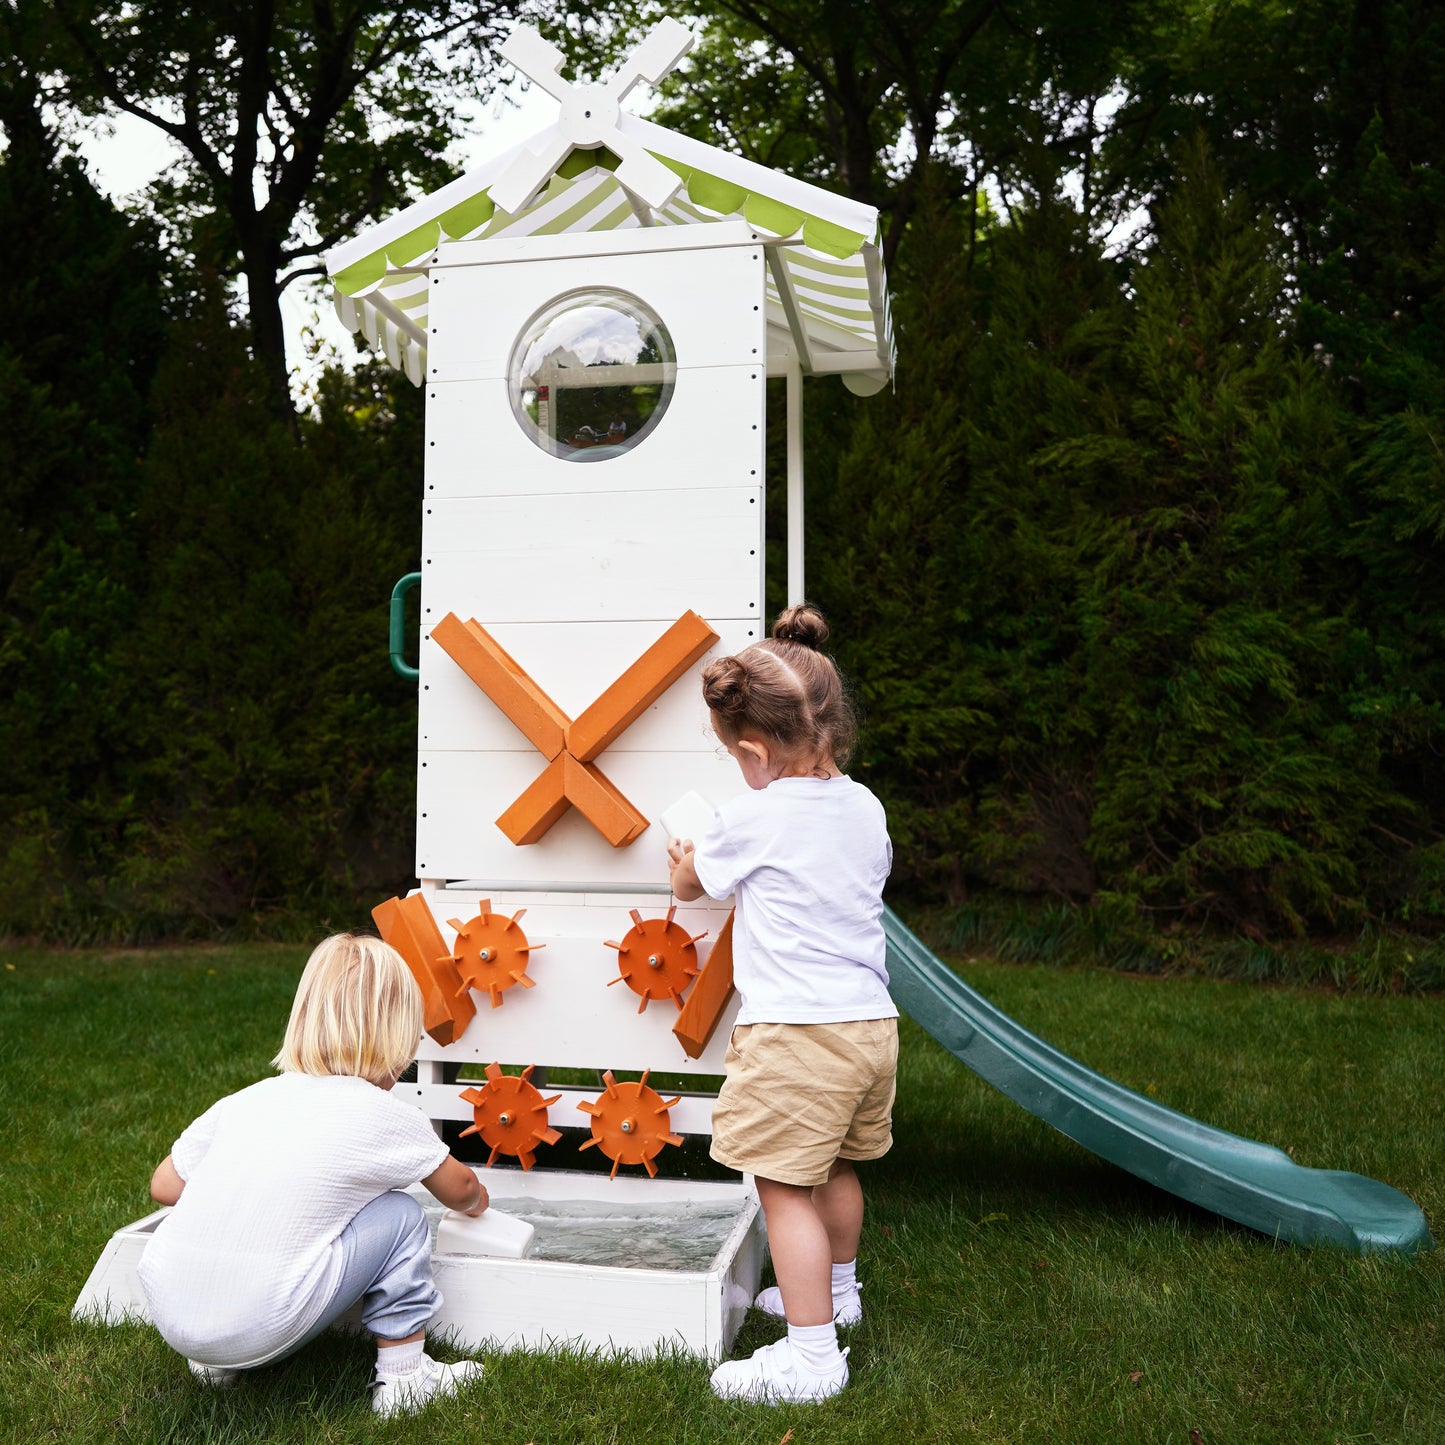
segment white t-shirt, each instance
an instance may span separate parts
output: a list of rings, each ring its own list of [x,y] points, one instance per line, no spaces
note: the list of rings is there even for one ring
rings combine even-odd
[[[892,862],[883,807],[867,788],[849,778],[788,777],[723,803],[712,827],[696,845],[693,862],[702,888],[716,900],[735,894],[733,946],[734,979],[742,1000],[737,1023],[830,1023],[896,1017],[898,1012],[887,991],[886,944],[881,922],[883,886]]]
[[[284,1073],[221,1099],[184,1131],[170,1152],[186,1188],[145,1249],[137,1272],[156,1326],[173,1349],[204,1363],[241,1367],[255,1366],[286,1352],[311,1328],[334,1296],[343,1263],[339,1241],[343,1228],[368,1203],[390,1189],[412,1185],[442,1165],[449,1153],[422,1112],[361,1078]]]

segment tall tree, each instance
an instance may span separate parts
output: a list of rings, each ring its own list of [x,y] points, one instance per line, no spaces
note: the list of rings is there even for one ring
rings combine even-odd
[[[659,119],[770,165],[833,185],[884,212],[884,258],[891,263],[925,190],[938,184],[929,174],[943,162],[959,195],[971,196],[986,184],[1032,198],[1058,188],[1065,173],[1083,173],[1085,208],[1105,226],[1113,221],[1119,191],[1088,176],[1110,125],[1101,102],[1114,86],[1132,34],[1143,32],[1156,0],[1110,0],[1084,7],[1056,0],[715,0],[663,5],[656,0],[602,0],[586,15],[571,18],[573,52],[596,69],[665,9],[694,19],[704,26],[699,46],[665,89]]]
[[[106,0],[56,0],[55,8],[79,58],[70,79],[71,100],[84,109],[114,111],[141,119],[175,141],[183,158],[178,173],[156,190],[157,206],[183,234],[200,266],[243,279],[253,353],[263,368],[272,410],[288,416],[291,408],[280,297],[297,278],[320,273],[319,255],[364,223],[448,177],[442,154],[459,129],[459,107],[493,83],[490,56],[502,28],[517,12],[513,0],[232,0],[204,5],[165,0],[138,6]]]

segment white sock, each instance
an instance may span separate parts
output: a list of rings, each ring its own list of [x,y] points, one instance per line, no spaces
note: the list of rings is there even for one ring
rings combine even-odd
[[[840,1355],[835,1326],[831,1323],[808,1327],[788,1325],[788,1338],[794,1354],[805,1367],[815,1373],[829,1373],[837,1366]]]
[[[418,1368],[424,1352],[424,1338],[409,1342],[377,1347],[377,1374],[395,1376],[410,1373]]]
[[[843,1263],[833,1263],[831,1267],[831,1283],[832,1293],[836,1297],[853,1289],[856,1285],[856,1259]]]

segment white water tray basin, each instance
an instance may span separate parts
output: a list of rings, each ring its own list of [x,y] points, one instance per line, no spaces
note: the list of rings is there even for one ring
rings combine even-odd
[[[763,1218],[752,1185],[580,1173],[483,1169],[477,1171],[498,1205],[538,1224],[538,1243],[530,1257],[513,1259],[436,1252],[432,1269],[445,1303],[430,1329],[462,1348],[541,1351],[564,1345],[641,1355],[663,1348],[718,1360],[727,1353],[759,1284],[766,1248]],[[109,1324],[149,1318],[135,1272],[145,1244],[168,1210],[160,1209],[118,1230],[109,1241],[74,1305],[74,1317]],[[594,1236],[602,1222],[600,1253],[585,1248],[583,1262],[568,1257],[568,1234]],[[412,1191],[427,1206],[434,1230],[443,1210],[419,1186]],[[698,1253],[697,1236],[717,1240],[715,1253],[707,1243]],[[608,1230],[608,1216],[626,1221],[620,1230]],[[679,1248],[680,1237],[696,1235],[687,1248]],[[625,1263],[595,1262],[621,1256]]]

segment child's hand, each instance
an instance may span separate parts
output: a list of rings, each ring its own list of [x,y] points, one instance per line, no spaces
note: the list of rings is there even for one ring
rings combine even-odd
[[[703,896],[704,891],[697,875],[694,862],[694,845],[691,840],[672,839],[667,846],[670,862],[669,883],[672,893],[680,902],[692,902]]]
[[[489,1195],[485,1186],[478,1181],[478,1185],[480,1192],[480,1197],[472,1206],[464,1211],[468,1217],[477,1217],[483,1214],[489,1206]]]

